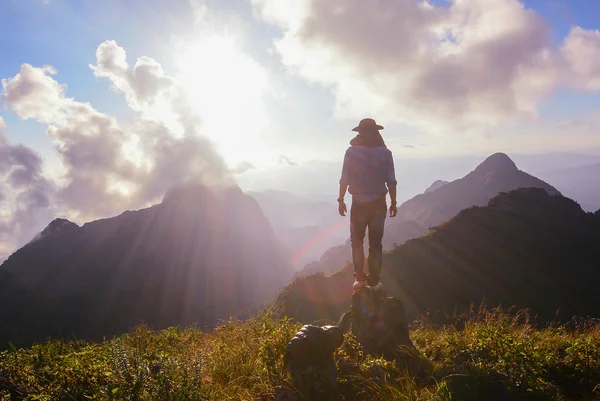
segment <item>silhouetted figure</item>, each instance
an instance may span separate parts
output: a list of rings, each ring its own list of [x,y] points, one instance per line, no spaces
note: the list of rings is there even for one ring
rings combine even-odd
[[[305,325],[300,330],[290,341],[287,346],[284,362],[291,372],[293,383],[297,390],[299,401],[336,401],[341,399],[337,384],[337,373],[332,353],[343,343],[343,333],[337,326],[328,326],[320,327],[312,325]]]
[[[350,214],[350,229],[355,282],[353,288],[357,291],[367,285],[376,290],[381,290],[380,277],[382,262],[382,240],[384,232],[384,225],[387,212],[386,195],[389,191],[391,203],[389,210],[391,218],[397,215],[396,196],[396,180],[392,153],[386,146],[382,137],[379,132],[383,127],[370,118],[365,118],[352,130],[359,133],[350,141],[351,146],[347,150],[345,154],[339,188],[338,209],[340,215],[345,216],[347,209],[344,199],[347,190],[352,196],[352,202]],[[365,258],[363,244],[367,228],[369,235],[369,251],[368,262],[369,274],[365,276],[364,267]]]

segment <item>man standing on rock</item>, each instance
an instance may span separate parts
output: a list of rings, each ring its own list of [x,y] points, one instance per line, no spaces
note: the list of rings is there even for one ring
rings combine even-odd
[[[391,203],[389,210],[391,218],[397,215],[396,192],[396,180],[392,152],[387,148],[383,139],[379,132],[383,127],[370,118],[365,118],[352,130],[359,133],[350,141],[350,145],[345,154],[339,188],[338,209],[340,215],[345,217],[347,209],[344,199],[347,190],[352,196],[352,201],[350,215],[350,233],[355,280],[353,288],[357,291],[368,286],[377,291],[381,289],[380,276],[382,264],[382,240],[384,232],[384,225],[387,213],[386,195],[389,191]],[[364,268],[365,258],[363,244],[367,228],[369,233],[369,251],[368,262],[369,274],[365,275]]]

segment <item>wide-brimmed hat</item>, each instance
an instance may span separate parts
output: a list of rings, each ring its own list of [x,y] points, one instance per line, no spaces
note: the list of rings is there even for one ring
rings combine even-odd
[[[377,124],[374,119],[370,118],[363,118],[359,123],[359,125],[352,129],[352,131],[361,132],[365,132],[378,131],[384,129],[384,127],[380,125]]]

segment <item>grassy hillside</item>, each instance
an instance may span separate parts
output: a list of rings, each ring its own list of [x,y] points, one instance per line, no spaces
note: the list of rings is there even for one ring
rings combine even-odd
[[[295,400],[289,375],[283,368],[282,356],[287,342],[301,325],[290,320],[277,320],[264,314],[247,321],[231,321],[208,333],[193,329],[180,330],[173,328],[157,332],[141,326],[129,334],[99,343],[51,341],[25,349],[0,353],[0,400],[22,399],[39,400]],[[445,400],[516,399],[547,400],[600,398],[600,326],[589,320],[565,326],[536,329],[529,325],[524,314],[511,315],[500,310],[489,311],[480,309],[449,325],[441,326],[425,321],[413,324],[411,335],[416,346],[430,362],[430,368],[410,373],[396,364],[364,355],[350,333],[336,355],[341,388],[347,400]]]

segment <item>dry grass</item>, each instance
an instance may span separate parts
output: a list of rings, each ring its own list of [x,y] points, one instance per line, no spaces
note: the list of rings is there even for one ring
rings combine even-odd
[[[156,332],[142,326],[126,335],[99,343],[50,341],[25,349],[6,351],[0,354],[0,400],[24,399],[31,400],[255,400],[294,399],[290,378],[283,366],[283,354],[287,343],[301,325],[290,320],[275,320],[267,313],[246,321],[230,321],[211,332],[172,328]],[[488,310],[480,308],[454,324],[440,325],[422,321],[412,327],[411,336],[418,349],[430,363],[430,369],[416,372],[396,363],[364,355],[352,334],[347,335],[345,343],[336,353],[340,387],[346,399],[363,400],[466,400],[499,399],[547,400],[600,398],[600,326],[589,321],[580,322],[573,327],[559,326],[540,329],[533,327],[523,313],[512,314],[500,309]]]

